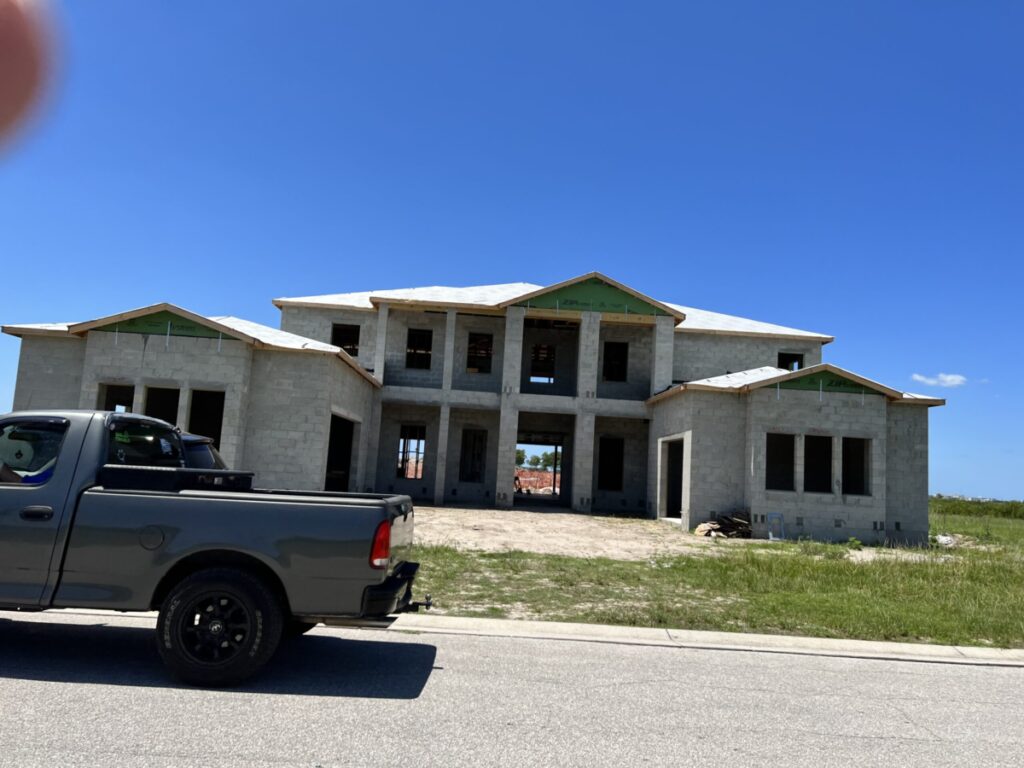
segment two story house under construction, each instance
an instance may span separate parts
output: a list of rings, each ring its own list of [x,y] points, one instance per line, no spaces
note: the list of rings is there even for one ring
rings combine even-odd
[[[23,339],[14,406],[16,410],[77,407],[143,411],[215,438],[229,464],[256,471],[259,484],[281,487],[406,493],[425,503],[506,507],[538,500],[515,492],[516,445],[551,446],[561,458],[561,481],[550,502],[584,513],[594,511],[677,518],[690,527],[724,513],[749,512],[755,532],[828,539],[925,541],[927,535],[928,408],[944,401],[899,391],[822,361],[822,349],[833,337],[658,301],[596,272],[548,287],[522,283],[459,288],[429,287],[278,299],[280,330],[232,317],[199,315],[167,303],[86,322],[3,326],[3,331]]]

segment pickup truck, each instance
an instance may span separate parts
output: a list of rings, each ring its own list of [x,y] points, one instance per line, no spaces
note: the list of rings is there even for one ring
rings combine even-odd
[[[418,564],[407,560],[412,543],[414,512],[408,496],[252,489],[252,474],[227,470],[186,468],[181,433],[168,423],[134,414],[84,411],[35,411],[0,415],[0,610],[36,611],[54,608],[88,608],[121,611],[158,611],[157,646],[163,661],[175,677],[194,685],[233,685],[255,674],[272,658],[283,636],[300,634],[320,622],[343,624],[418,608],[411,595]]]

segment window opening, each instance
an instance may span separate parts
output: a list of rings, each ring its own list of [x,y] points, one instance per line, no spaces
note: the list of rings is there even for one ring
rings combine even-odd
[[[870,495],[869,459],[870,455],[870,440],[859,438],[844,437],[842,447],[842,492],[849,495]]]
[[[352,357],[357,357],[359,353],[360,326],[353,324],[332,324],[331,345],[339,347]]]
[[[795,442],[793,434],[768,433],[766,441],[766,490],[776,490],[791,491],[795,490],[794,454]]]
[[[604,346],[603,368],[602,373],[604,381],[615,382],[626,382],[628,373],[628,342],[605,341]]]
[[[467,373],[491,373],[493,352],[493,334],[469,332],[467,359]]]
[[[832,493],[832,437],[826,436],[805,435],[804,440],[804,491],[815,493]]]
[[[487,437],[487,431],[480,429],[464,429],[462,433],[462,443],[460,459],[460,471],[459,478],[461,482],[476,483],[483,483],[486,461]]]
[[[778,357],[778,367],[790,371],[795,371],[804,368],[804,354],[779,352]]]
[[[623,490],[624,460],[624,438],[606,436],[599,439],[598,476],[598,490],[613,491],[619,492]]]
[[[176,425],[180,395],[180,389],[174,388],[148,387],[146,391],[146,398],[144,414]]]
[[[221,445],[222,430],[225,405],[225,391],[192,390],[188,426],[188,432],[211,438],[214,446],[219,449]]]
[[[409,328],[407,335],[406,368],[430,370],[431,366],[432,338],[432,329],[415,329]]]
[[[531,356],[530,383],[554,384],[555,380],[555,346],[548,344],[538,344],[533,346]]]

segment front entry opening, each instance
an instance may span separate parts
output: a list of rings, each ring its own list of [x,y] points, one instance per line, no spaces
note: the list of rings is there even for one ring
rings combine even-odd
[[[325,490],[333,492],[346,492],[350,490],[350,476],[354,430],[354,422],[332,414],[331,421],[325,483]]]
[[[562,505],[562,487],[564,456],[563,438],[559,435],[530,433],[520,433],[516,448],[516,465],[514,491],[515,504],[525,505],[548,504]]]
[[[680,518],[683,498],[683,461],[684,453],[683,448],[684,444],[682,440],[668,442],[666,476],[667,480],[665,516],[671,518]]]

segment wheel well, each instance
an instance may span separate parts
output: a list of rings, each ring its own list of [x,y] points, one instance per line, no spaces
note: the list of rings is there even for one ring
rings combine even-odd
[[[150,604],[151,609],[155,610],[159,609],[163,601],[174,586],[195,572],[208,568],[234,568],[245,571],[260,579],[280,600],[282,610],[287,617],[291,614],[288,598],[282,582],[276,573],[267,565],[253,556],[229,550],[209,550],[187,556],[173,566],[161,580],[156,589]]]

